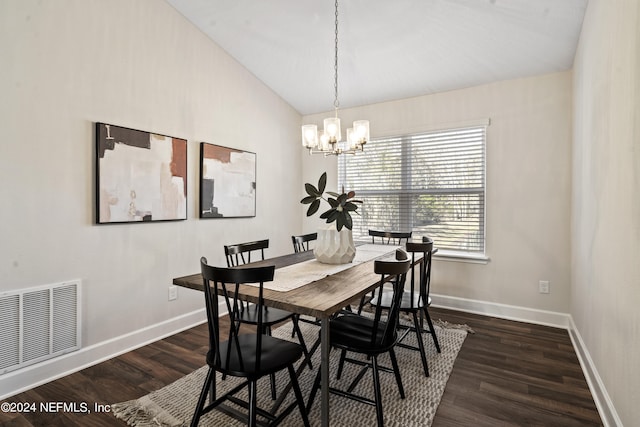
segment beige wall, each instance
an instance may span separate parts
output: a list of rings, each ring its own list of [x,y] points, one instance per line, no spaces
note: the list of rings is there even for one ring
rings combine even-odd
[[[571,113],[571,73],[560,73],[497,83],[460,90],[341,111],[340,118],[347,123],[358,118],[370,119],[372,137],[456,126],[483,119],[491,119],[487,134],[486,253],[491,258],[487,264],[435,261],[433,272],[433,293],[442,295],[563,313],[568,313],[570,293],[570,258],[569,239],[570,217]],[[304,165],[303,178],[314,183],[324,167],[335,172],[336,159],[318,161],[307,156]],[[544,296],[538,292],[538,280],[550,280],[552,293]],[[321,125],[324,114],[305,116],[302,121]],[[307,220],[307,228],[314,226]]]
[[[180,289],[178,301],[168,302],[168,288],[172,278],[198,271],[200,256],[207,256],[212,264],[224,265],[223,244],[268,237],[271,241],[270,256],[291,252],[290,235],[302,227],[297,200],[277,195],[298,194],[301,178],[300,151],[291,148],[299,133],[300,115],[207,38],[163,0],[58,0],[54,1],[4,0],[0,2],[0,127],[2,135],[0,146],[0,225],[0,292],[78,279],[83,281],[83,348],[175,319],[204,307],[201,293]],[[94,124],[99,121],[188,139],[188,220],[179,222],[96,226],[94,222]],[[257,217],[249,219],[198,220],[198,197],[199,143],[203,141],[257,152]]]
[[[301,155],[298,149],[300,116],[165,3],[152,0],[58,0],[54,2],[0,0],[0,50],[4,61],[0,69],[0,127],[5,141],[0,144],[0,225],[0,292],[79,278],[84,282],[83,344],[87,348],[200,310],[201,295],[182,290],[177,301],[167,302],[167,288],[172,277],[196,271],[198,258],[205,254],[212,263],[223,263],[221,244],[267,236],[272,242],[271,256],[290,251],[289,233],[315,230],[318,218],[304,219],[304,207],[280,195],[304,193],[301,182],[315,182],[323,170],[335,177],[335,158]],[[373,137],[440,128],[488,118],[487,183],[487,264],[435,261],[433,290],[437,294],[571,314],[624,425],[632,425],[640,419],[638,407],[640,376],[635,356],[639,350],[640,244],[640,155],[637,148],[640,137],[640,9],[634,0],[590,0],[573,76],[569,71],[341,111],[342,120],[371,119]],[[93,122],[102,121],[189,139],[188,221],[171,223],[93,226],[94,182]],[[198,143],[202,141],[241,148],[258,154],[258,215],[255,219],[197,220]],[[551,280],[551,295],[540,295],[537,289],[539,279]],[[304,122],[320,122],[325,114],[305,117]],[[7,392],[0,380],[0,395]]]
[[[631,426],[640,424],[640,366],[638,362],[640,351],[640,179],[640,7],[638,1],[622,0],[590,0],[574,65],[574,86],[575,98],[573,160],[572,289],[571,314],[610,399],[614,403],[622,425]]]

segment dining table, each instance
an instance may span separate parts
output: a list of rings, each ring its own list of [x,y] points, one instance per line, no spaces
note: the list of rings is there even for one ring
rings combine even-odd
[[[329,365],[330,345],[329,334],[331,317],[371,291],[379,285],[380,276],[374,273],[374,260],[394,257],[399,247],[390,245],[366,244],[357,247],[356,256],[352,263],[339,265],[323,264],[316,261],[312,250],[289,254],[250,263],[234,268],[267,266],[275,265],[274,281],[263,284],[263,296],[265,305],[320,319],[321,423],[323,427],[329,427]],[[173,278],[173,284],[183,287],[203,291],[204,285],[201,273],[196,273],[188,276]],[[237,298],[254,303],[258,302],[259,287],[247,284],[239,286]]]

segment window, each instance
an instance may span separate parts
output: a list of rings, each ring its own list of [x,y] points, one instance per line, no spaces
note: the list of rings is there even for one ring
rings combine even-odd
[[[364,201],[358,210],[361,215],[354,215],[353,235],[355,240],[364,241],[369,239],[368,229],[403,231],[413,231],[415,235],[427,235],[433,239],[439,249],[463,252],[484,253],[485,239],[485,154],[486,126],[479,126],[376,139],[366,144],[364,153],[352,156],[340,156],[338,162],[338,187],[356,191],[356,199]]]

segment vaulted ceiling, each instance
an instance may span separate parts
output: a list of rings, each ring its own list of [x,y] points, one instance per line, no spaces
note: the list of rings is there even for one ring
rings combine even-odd
[[[338,83],[340,108],[344,108],[435,93],[499,81],[571,69],[588,0],[342,0],[338,7]],[[334,90],[335,4],[333,0],[167,0],[177,10],[275,92],[303,115],[333,110]]]

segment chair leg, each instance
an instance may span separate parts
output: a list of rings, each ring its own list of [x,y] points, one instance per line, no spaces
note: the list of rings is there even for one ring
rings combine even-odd
[[[305,361],[311,370],[313,370],[310,354],[308,350],[304,339],[301,331],[299,327],[299,316],[295,314],[292,319],[293,325],[293,331],[297,334],[305,357]]]
[[[313,385],[310,392],[309,398],[306,409],[308,414],[311,410],[311,408],[316,395],[319,388],[320,388],[321,376],[321,369],[318,369]]]
[[[364,294],[361,298],[361,299],[358,306],[357,314],[360,315],[362,311],[365,301],[365,296]]]
[[[341,352],[339,360],[339,364],[338,369],[336,374],[336,378],[338,381],[341,377],[346,357],[347,351],[343,349]]]
[[[399,368],[397,360],[394,349],[393,348],[389,350],[389,355],[391,360],[395,378],[396,380],[399,391],[399,393],[402,399],[406,398],[405,397],[405,394],[403,386]]]
[[[270,382],[271,394],[272,400],[276,400],[277,397],[276,380],[275,374],[270,374]],[[270,327],[266,327],[264,332],[262,332],[266,335],[270,336],[272,335]]]
[[[270,382],[271,394],[272,400],[276,400],[277,397],[276,380],[275,374],[270,374]]]
[[[249,402],[249,416],[248,425],[251,427],[256,427],[257,423],[257,391],[256,382],[257,381],[253,380],[248,382]]]
[[[202,410],[203,410],[207,395],[210,389],[210,384],[212,380],[215,381],[215,371],[211,368],[209,368],[208,372],[203,385],[198,401],[194,414],[191,421],[191,427],[195,427],[198,425]]]
[[[377,357],[375,355],[372,359],[372,366],[374,389],[375,403],[377,420],[377,424],[379,427],[383,427],[384,423],[383,415],[382,400],[378,367],[377,361]]]
[[[209,396],[210,402],[211,402],[215,401],[217,396],[216,389],[216,373],[214,372],[212,377],[212,381],[210,381]]]
[[[418,344],[418,348],[420,353],[423,366],[423,371],[424,369],[425,376],[429,377],[429,373],[427,359],[424,346],[422,339],[422,330],[419,326],[419,322],[417,314],[415,311],[412,311],[413,318],[416,335],[417,340]]]
[[[430,334],[431,334],[438,353],[441,353],[440,345],[439,344],[435,330],[433,326],[433,324],[427,309],[426,310],[426,307],[422,309],[424,313],[429,327]]]
[[[294,327],[292,329],[291,338],[294,338],[296,333],[295,322],[294,323]],[[294,319],[299,319],[299,315],[298,314],[294,314]]]
[[[289,365],[288,368],[290,379],[298,405],[303,422],[305,427],[309,427],[310,426],[308,418],[307,411],[304,404],[304,399],[301,392],[298,381],[296,373],[293,367],[293,365]]]

